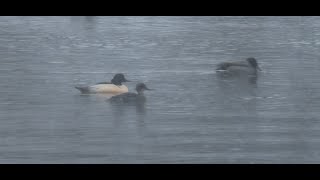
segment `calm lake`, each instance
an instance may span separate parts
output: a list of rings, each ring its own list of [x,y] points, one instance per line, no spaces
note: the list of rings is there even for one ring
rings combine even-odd
[[[320,163],[320,17],[168,17],[55,17],[1,16],[0,24],[0,163]],[[123,73],[131,82],[125,83],[131,92],[135,92],[135,85],[139,82],[143,82],[155,91],[144,92],[147,100],[144,106],[124,105],[115,105],[108,103],[104,95],[83,95],[73,86],[80,85],[91,85],[103,81],[109,81],[117,73]],[[243,60],[249,57],[256,57],[262,70],[255,82],[234,78],[219,78],[215,72],[216,64],[225,61]]]

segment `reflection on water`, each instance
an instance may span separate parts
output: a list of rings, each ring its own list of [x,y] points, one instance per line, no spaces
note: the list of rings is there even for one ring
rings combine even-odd
[[[124,115],[126,112],[127,111],[131,111],[129,110],[135,109],[137,115],[145,115],[146,111],[145,103],[143,102],[139,103],[133,103],[127,104],[125,103],[111,104],[111,108],[115,116],[119,117]]]
[[[244,86],[257,85],[258,76],[256,75],[247,75],[237,76],[226,73],[220,73],[222,72],[218,73],[217,72],[217,77],[222,81],[230,83],[236,83],[238,87],[239,86]]]
[[[318,163],[320,159],[318,151],[320,145],[319,137],[320,80],[317,75],[320,71],[320,62],[318,56],[320,48],[320,19],[316,17],[103,17],[88,16],[84,17],[0,17],[0,84],[4,85],[0,88],[0,162],[7,163]],[[146,92],[146,102],[142,104],[114,104],[107,102],[111,95],[105,94],[82,95],[74,86],[80,84],[96,84],[110,78],[117,73],[123,73],[132,81],[125,84],[133,93],[137,82],[144,82],[157,91]],[[255,76],[232,76],[216,73],[215,68],[220,62],[242,60],[249,57],[257,57],[262,70]]]

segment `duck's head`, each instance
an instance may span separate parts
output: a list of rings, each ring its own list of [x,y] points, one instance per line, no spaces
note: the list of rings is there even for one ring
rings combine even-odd
[[[115,84],[116,85],[121,85],[123,81],[124,82],[130,82],[130,81],[126,79],[124,75],[121,73],[119,73],[115,75],[111,81],[111,83]]]
[[[146,90],[151,90],[153,89],[149,89],[144,83],[138,83],[136,86],[136,90],[138,93],[139,94],[144,94],[142,93]]]
[[[256,59],[251,57],[249,58],[247,58],[248,63],[253,67],[256,69],[260,70],[261,71],[260,67],[259,67]]]

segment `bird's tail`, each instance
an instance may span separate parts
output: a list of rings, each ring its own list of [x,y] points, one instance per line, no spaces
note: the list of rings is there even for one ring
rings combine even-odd
[[[227,70],[227,68],[231,65],[228,63],[220,63],[219,65],[218,63],[216,70]]]
[[[82,93],[89,93],[89,89],[90,88],[86,87],[75,86],[76,90],[77,89]]]

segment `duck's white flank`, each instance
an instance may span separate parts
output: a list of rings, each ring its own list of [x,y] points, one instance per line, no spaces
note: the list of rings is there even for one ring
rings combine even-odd
[[[99,84],[95,85],[89,87],[89,92],[92,93],[124,93],[128,92],[128,88],[124,85],[116,86],[118,85],[110,84]]]

